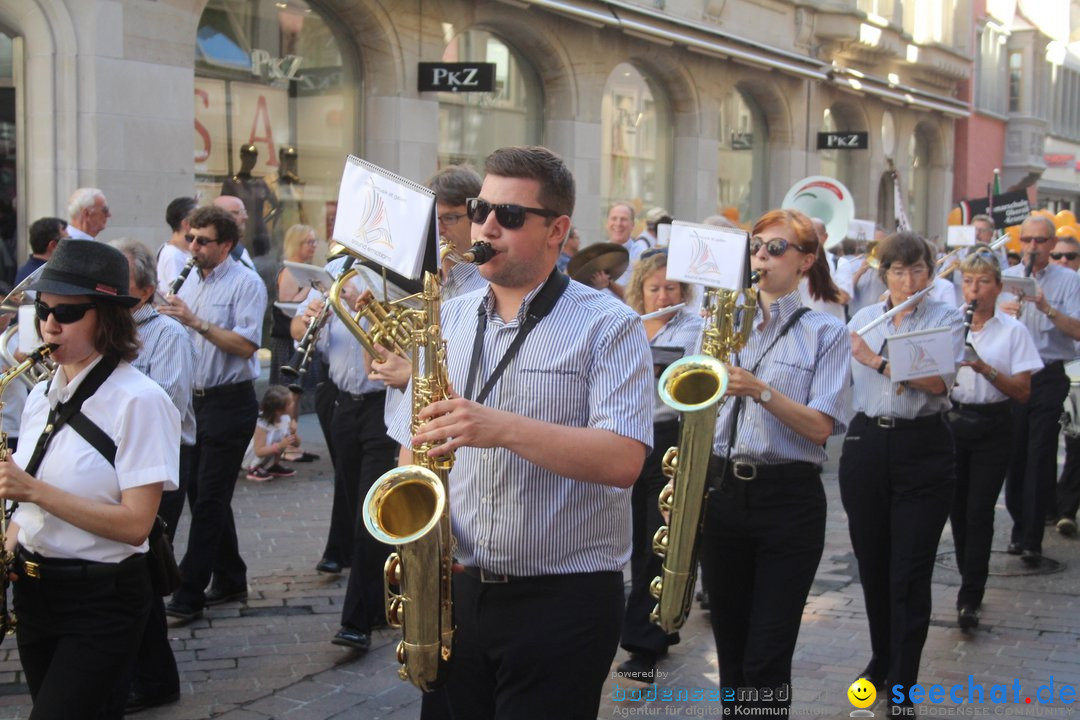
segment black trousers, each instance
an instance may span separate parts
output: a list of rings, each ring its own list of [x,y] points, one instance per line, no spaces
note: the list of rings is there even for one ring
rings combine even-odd
[[[338,396],[333,416],[332,429],[336,449],[335,476],[341,479],[344,492],[343,505],[349,510],[352,523],[351,571],[348,580],[342,614],[342,625],[368,633],[372,627],[385,624],[383,566],[392,548],[375,540],[365,528],[360,507],[369,489],[380,476],[396,465],[398,446],[386,433],[384,418],[385,391],[355,396],[342,392]]]
[[[327,446],[332,465],[335,469],[333,496],[327,540],[322,557],[327,560],[338,562],[344,567],[351,566],[351,552],[353,537],[353,513],[349,510],[343,479],[336,471],[336,453],[334,444],[333,421],[334,410],[339,393],[337,386],[329,378],[317,386],[315,393],[315,412]]]
[[[1055,514],[1054,495],[1055,489],[1057,446],[1062,406],[1069,389],[1069,381],[1061,362],[1054,362],[1032,375],[1030,397],[1027,404],[1013,403],[1014,450],[1005,485],[1006,506],[1013,520],[1011,540],[1026,550],[1041,552],[1046,518]]]
[[[35,720],[111,720],[123,717],[123,703],[118,701],[117,683],[126,671],[137,649],[145,625],[152,591],[145,557],[133,556],[117,566],[117,572],[108,578],[80,579],[47,579],[47,564],[40,579],[22,577],[13,584],[14,607],[18,618],[17,637],[20,658],[34,704],[30,719]]]
[[[652,451],[645,460],[642,471],[632,490],[632,539],[633,547],[631,559],[632,582],[622,626],[621,646],[629,652],[644,652],[662,656],[667,652],[669,641],[668,635],[648,618],[657,603],[649,591],[650,583],[661,573],[662,561],[653,551],[652,540],[658,528],[664,524],[658,505],[658,497],[667,480],[662,473],[662,459],[667,450],[678,443],[679,427],[677,419],[672,421],[654,424],[654,442]]]
[[[1067,518],[1075,520],[1080,506],[1080,437],[1070,437],[1066,434],[1065,439],[1066,452],[1064,465],[1056,489],[1056,518]]]
[[[871,675],[908,688],[917,682],[921,652],[927,636],[932,605],[931,582],[937,547],[955,492],[955,465],[953,443],[947,424],[937,415],[914,427],[884,429],[858,413],[849,426],[839,465],[839,484],[861,580],[871,636]]]
[[[445,695],[456,720],[594,720],[598,716],[601,693],[617,648],[624,598],[621,572],[603,572],[521,579],[504,584],[486,584],[461,572],[453,576],[454,610],[456,630]],[[429,703],[425,703],[422,719],[429,720]]]
[[[776,717],[786,717],[791,701],[791,665],[806,600],[823,551],[826,519],[826,499],[819,471],[808,466],[774,478],[743,481],[728,475],[713,481],[721,486],[709,493],[701,550],[703,575],[711,605],[710,619],[718,653],[721,688],[747,688],[759,691],[756,700],[751,693],[743,701],[725,702],[725,712],[739,713],[742,708],[769,708]]]
[[[953,431],[956,460],[956,488],[950,518],[958,565],[963,580],[957,596],[957,607],[969,606],[975,609],[981,605],[988,575],[988,566],[994,529],[995,505],[1001,489],[1012,452],[1012,423],[1010,402],[1003,402],[994,409],[982,409],[987,423],[987,431],[975,437],[968,437]]]
[[[219,586],[228,589],[246,588],[246,566],[240,555],[231,503],[237,477],[247,445],[253,435],[258,412],[253,386],[249,383],[232,391],[195,399],[194,407],[197,421],[197,440],[195,454],[195,478],[189,490],[192,512],[187,550],[180,564],[182,584],[173,596],[173,600],[199,609],[205,605],[205,591],[212,575]]]
[[[133,688],[145,697],[158,697],[179,691],[179,678],[177,666],[168,638],[168,629],[163,597],[152,594],[146,625],[139,648],[132,662],[127,682],[123,683],[120,691],[122,701],[127,699],[129,689]],[[187,490],[192,481],[196,454],[194,445],[180,445],[179,490],[163,493],[158,513],[166,523],[166,534],[172,544],[182,510]]]

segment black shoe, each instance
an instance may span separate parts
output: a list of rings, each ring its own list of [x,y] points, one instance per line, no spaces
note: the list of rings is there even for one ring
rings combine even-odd
[[[365,653],[370,647],[370,640],[367,634],[351,628],[346,627],[342,627],[334,636],[331,640],[332,644],[349,647]]]
[[[315,567],[317,572],[327,574],[340,574],[342,571],[342,564],[337,561],[324,558],[319,561]]]
[[[1041,564],[1042,557],[1041,552],[1032,550],[1024,550],[1021,555],[1021,559],[1024,564],[1030,567],[1036,567]]]
[[[181,620],[186,623],[202,617],[203,615],[203,609],[184,603],[172,600],[165,605],[165,612],[167,616]]]
[[[238,589],[225,589],[213,585],[205,592],[205,606],[210,606],[239,601],[246,601],[248,597],[248,591],[246,587]]]
[[[653,684],[655,679],[655,670],[656,656],[651,653],[631,653],[630,658],[616,667],[617,674],[628,679],[648,684]]]
[[[963,606],[958,609],[958,625],[961,630],[971,630],[977,628],[979,624],[979,614],[972,606]]]
[[[855,679],[865,679],[870,681],[874,686],[879,693],[885,685],[886,679],[885,674],[879,674],[876,668],[877,664],[876,660],[872,659],[865,668]]]
[[[1068,537],[1074,536],[1077,532],[1077,523],[1073,518],[1063,517],[1057,521],[1056,526],[1057,532],[1063,536]]]
[[[146,695],[132,687],[125,703],[124,715],[133,714],[146,709],[159,706],[173,703],[178,701],[180,697],[179,690],[167,693],[163,693],[155,695]]]
[[[1017,542],[1010,542],[1007,547],[1006,553],[1010,555],[1021,555],[1023,551],[1021,543]]]

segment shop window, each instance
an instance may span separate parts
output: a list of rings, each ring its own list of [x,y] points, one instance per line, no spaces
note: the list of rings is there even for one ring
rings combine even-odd
[[[672,133],[666,99],[655,85],[628,63],[621,63],[614,68],[607,80],[602,101],[601,206],[597,211],[602,221],[606,219],[608,205],[617,201],[627,201],[634,205],[640,215],[656,205],[670,210],[670,186]]]
[[[328,23],[304,0],[209,0],[201,17],[196,37],[194,158],[197,189],[206,202],[221,194],[233,194],[245,200],[249,217],[244,241],[253,255],[280,254],[285,231],[294,223],[312,224],[323,238],[331,234],[338,189],[345,156],[356,149],[359,90],[351,61]]]
[[[438,144],[438,164],[440,168],[455,164],[469,164],[480,171],[487,155],[499,147],[541,143],[543,100],[539,80],[529,64],[499,38],[485,31],[469,30],[454,37],[446,47],[442,59],[446,62],[487,62],[496,64],[494,92],[439,93]]]
[[[768,131],[763,114],[754,101],[736,90],[726,97],[720,108],[719,139],[716,212],[732,217],[736,211],[739,223],[751,222],[764,211],[767,180],[766,154]]]
[[[850,189],[857,186],[853,181],[854,170],[855,151],[835,149],[837,148],[819,150],[819,174],[839,180]],[[861,130],[862,126],[849,122],[836,107],[824,110],[821,128],[821,132],[843,132]]]
[[[918,128],[910,137],[908,148],[909,166],[906,179],[908,204],[907,211],[910,224],[913,231],[925,235],[927,231],[928,221],[928,209],[930,198],[930,180],[931,142],[922,128]]]

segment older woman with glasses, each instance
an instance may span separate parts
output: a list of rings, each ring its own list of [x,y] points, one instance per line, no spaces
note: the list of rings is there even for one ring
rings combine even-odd
[[[646,682],[654,681],[656,659],[666,654],[672,638],[649,619],[656,602],[649,590],[650,583],[660,573],[661,561],[652,550],[652,537],[663,523],[658,506],[659,493],[667,481],[662,474],[662,459],[666,451],[678,443],[679,421],[677,412],[662,402],[658,394],[654,398],[654,443],[632,492],[632,586],[624,617],[621,644],[632,656],[620,665],[617,671],[629,678]],[[668,364],[681,357],[695,353],[699,347],[703,322],[699,316],[679,309],[656,317],[655,312],[689,301],[692,292],[689,284],[667,279],[667,252],[662,250],[650,250],[644,253],[634,270],[626,294],[626,301],[639,314],[652,316],[642,321],[652,348],[655,374],[658,378]]]
[[[886,341],[892,335],[944,327],[951,329],[957,362],[962,361],[963,321],[958,309],[925,298],[862,335],[855,332],[931,284],[933,260],[928,242],[910,232],[892,234],[879,245],[879,274],[887,287],[887,299],[862,308],[851,320],[853,403],[856,414],[845,437],[839,468],[839,485],[862,584],[870,630],[872,658],[861,676],[880,687],[901,685],[905,692],[916,683],[920,656],[927,634],[931,609],[930,583],[937,545],[953,499],[955,484],[954,446],[942,414],[950,408],[948,393],[956,374],[934,375],[897,384],[892,381]]]
[[[1002,290],[1001,271],[996,255],[984,248],[967,256],[961,265],[967,335],[967,347],[951,393],[953,405],[947,416],[952,430],[956,455],[956,492],[950,516],[958,566],[963,581],[957,596],[958,626],[965,631],[977,627],[987,577],[994,523],[994,509],[1012,453],[1012,413],[1010,400],[1025,404],[1030,394],[1031,374],[1044,366],[1029,332],[1018,320],[996,310],[997,299]]]

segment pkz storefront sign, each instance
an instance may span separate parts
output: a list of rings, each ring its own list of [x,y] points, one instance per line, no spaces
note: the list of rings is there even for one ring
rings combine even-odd
[[[423,92],[490,92],[495,90],[495,63],[434,63],[420,62],[419,66],[418,79],[418,91]]]
[[[861,150],[868,149],[868,132],[863,131],[861,132],[819,132],[817,135],[817,149],[822,150],[830,149],[849,150]]]

